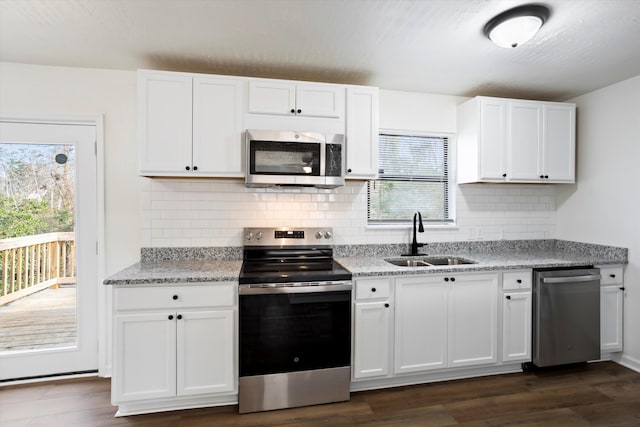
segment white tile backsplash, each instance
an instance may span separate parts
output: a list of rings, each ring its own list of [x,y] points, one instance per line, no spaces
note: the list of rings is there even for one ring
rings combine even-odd
[[[308,188],[264,189],[246,188],[241,180],[206,180],[144,179],[142,199],[143,220],[142,247],[242,246],[242,228],[254,226],[333,226],[336,244],[408,243],[411,239],[411,227],[395,227],[389,228],[367,227],[367,203],[366,182],[349,180],[345,186],[332,190]],[[478,240],[555,239],[555,185],[468,184],[457,187],[456,196],[457,211],[456,225],[451,227],[429,227],[418,239],[423,242]]]

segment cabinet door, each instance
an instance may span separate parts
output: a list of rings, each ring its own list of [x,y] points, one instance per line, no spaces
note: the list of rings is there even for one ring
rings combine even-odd
[[[503,313],[503,348],[502,361],[527,361],[531,359],[531,340],[532,300],[531,291],[525,292],[510,292],[503,295],[502,307]]]
[[[243,128],[242,121],[243,110],[242,106],[245,82],[241,79],[196,77],[193,82],[193,169],[199,174],[213,175],[224,177],[242,177],[243,150],[242,137]]]
[[[310,84],[298,84],[296,87],[296,114],[302,116],[318,117],[337,118],[343,117],[344,114],[345,90],[343,86],[318,85]]]
[[[480,102],[480,144],[479,151],[480,161],[479,179],[489,181],[505,181],[507,171],[506,162],[506,148],[507,128],[506,124],[507,112],[507,104],[506,100],[490,98],[482,98]]]
[[[249,83],[249,105],[248,109],[249,113],[262,114],[287,115],[291,115],[295,114],[295,101],[296,93],[294,84],[274,81],[262,80],[251,80]]]
[[[191,77],[175,73],[145,72],[140,71],[138,75],[138,133],[140,156],[140,169],[143,174],[184,173],[191,169],[192,163],[192,81]]]
[[[508,130],[508,163],[507,180],[512,181],[540,181],[540,157],[542,138],[542,105],[536,102],[518,101],[511,101],[509,105]]]
[[[601,287],[601,344],[601,351],[622,351],[622,338],[623,294],[622,285],[615,285],[613,286],[605,286]]]
[[[395,308],[395,341],[394,370],[396,374],[402,373],[424,371],[446,367],[447,327],[447,284],[440,275],[433,277],[407,278],[400,278],[396,280]]]
[[[353,375],[355,379],[362,378],[387,376],[389,372],[390,336],[391,309],[387,301],[377,302],[355,303],[354,308],[354,347],[353,356],[354,360]]]
[[[571,104],[551,104],[543,104],[543,130],[542,163],[541,174],[543,174],[549,182],[560,182],[571,183],[575,182],[575,105]]]
[[[448,367],[453,367],[495,363],[497,359],[497,294],[498,284],[497,274],[474,274],[472,275],[458,275],[450,279],[450,288],[448,306],[448,325],[449,329],[448,354]]]
[[[236,390],[235,353],[234,337],[235,333],[234,310],[214,310],[210,311],[186,311],[178,313],[177,328],[177,395],[188,395],[223,392],[230,392]]]
[[[146,313],[144,314],[123,314],[115,316],[114,345],[114,369],[112,389],[113,403],[118,403],[138,400],[171,397],[176,395],[176,322],[174,313]]]
[[[347,87],[347,96],[346,135],[346,149],[347,155],[346,160],[347,168],[346,179],[374,179],[378,176],[379,124],[378,88],[369,87]]]

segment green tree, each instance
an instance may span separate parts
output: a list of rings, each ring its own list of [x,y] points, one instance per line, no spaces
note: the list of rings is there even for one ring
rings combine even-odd
[[[31,235],[43,233],[48,231],[48,224],[45,218],[51,209],[45,201],[37,200],[23,200],[18,202],[11,198],[7,197],[0,197],[0,239]]]

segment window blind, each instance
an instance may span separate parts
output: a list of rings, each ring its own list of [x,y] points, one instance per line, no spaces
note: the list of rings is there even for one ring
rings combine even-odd
[[[368,183],[368,215],[369,223],[400,223],[412,220],[415,211],[421,211],[424,222],[445,223],[454,221],[450,215],[449,180],[449,138],[438,136],[404,135],[383,133],[379,135],[379,179]]]

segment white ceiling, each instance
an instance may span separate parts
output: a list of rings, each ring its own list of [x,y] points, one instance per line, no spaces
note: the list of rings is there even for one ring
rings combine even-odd
[[[499,12],[527,2],[520,0],[0,0],[0,61],[79,67],[126,69],[144,68],[373,85],[381,88],[467,96],[481,95],[564,100],[640,74],[640,0],[544,0],[552,12],[548,21],[532,41],[515,49],[503,49],[492,44],[482,33],[483,25]]]

